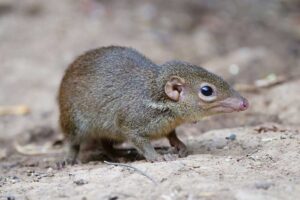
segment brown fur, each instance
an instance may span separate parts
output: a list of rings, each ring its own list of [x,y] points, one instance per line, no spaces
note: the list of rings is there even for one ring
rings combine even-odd
[[[61,127],[64,133],[69,140],[71,145],[69,158],[72,162],[75,160],[79,150],[81,142],[90,137],[100,138],[99,140],[108,140],[121,142],[126,141],[131,142],[146,159],[150,161],[164,160],[165,158],[155,152],[154,148],[150,145],[150,140],[166,137],[172,132],[171,145],[179,144],[180,148],[186,148],[176,136],[174,129],[181,124],[199,120],[205,116],[213,114],[199,106],[199,99],[198,94],[200,84],[205,81],[215,85],[219,89],[218,100],[222,100],[236,94],[227,83],[217,76],[200,67],[185,62],[177,61],[172,61],[159,66],[133,49],[124,47],[111,46],[92,50],[77,58],[67,69],[60,86],[59,95],[60,121]],[[183,78],[185,82],[184,100],[180,101],[175,101],[169,98],[165,93],[164,88],[171,76],[177,76]],[[183,149],[184,155],[179,156],[186,156],[186,149]]]

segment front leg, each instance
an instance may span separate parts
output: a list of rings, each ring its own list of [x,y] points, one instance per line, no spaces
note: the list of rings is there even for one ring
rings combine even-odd
[[[144,137],[138,136],[135,134],[129,134],[131,135],[127,137],[128,141],[131,142],[138,151],[140,153],[146,158],[146,160],[150,162],[171,161],[176,159],[177,158],[169,154],[163,155],[158,154],[155,150],[153,146],[151,145],[150,140]]]
[[[169,154],[165,155],[161,155],[156,152],[154,148],[150,143],[151,133],[155,131],[157,125],[152,121],[156,121],[150,117],[155,114],[152,110],[147,111],[145,116],[141,116],[139,112],[137,112],[137,108],[133,106],[134,107],[129,107],[127,113],[134,113],[131,115],[129,115],[124,112],[119,111],[116,118],[116,124],[118,128],[127,141],[131,143],[138,151],[141,154],[145,157],[147,161],[153,162],[158,161],[171,161],[177,158]],[[134,115],[138,113],[138,115]]]
[[[186,157],[188,155],[188,151],[186,146],[177,136],[175,130],[173,130],[167,137],[171,146],[175,148],[178,153],[179,157]]]
[[[164,160],[162,156],[156,152],[154,148],[151,144],[149,140],[143,137],[137,135],[133,133],[130,134],[129,133],[127,138],[129,142],[131,142],[138,151],[141,154],[145,157],[147,161],[152,162],[158,161],[162,161]]]

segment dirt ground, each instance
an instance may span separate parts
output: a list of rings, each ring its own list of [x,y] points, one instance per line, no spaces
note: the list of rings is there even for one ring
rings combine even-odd
[[[300,0],[226,0],[222,1],[212,0],[152,0],[126,0],[122,1],[112,0],[54,0],[50,1],[34,0],[0,0],[0,197],[7,200],[20,199],[104,199],[108,200],[127,199],[153,199],[170,200],[185,199],[189,200],[204,199],[210,200],[221,199],[254,200],[300,199],[300,57]],[[178,128],[179,137],[188,145],[190,156],[169,162],[148,163],[126,144],[120,147],[119,151],[125,153],[124,163],[134,168],[106,164],[99,156],[99,152],[83,151],[81,156],[83,163],[61,169],[57,168],[56,162],[62,159],[66,151],[63,139],[58,125],[57,90],[65,69],[76,56],[89,49],[113,44],[134,47],[156,62],[161,63],[173,59],[179,59],[200,65],[222,76],[238,89],[250,102],[250,108],[247,112],[211,117],[192,125],[185,125]],[[153,142],[160,152],[168,151],[167,140]],[[12,114],[1,112],[6,106],[24,106]]]

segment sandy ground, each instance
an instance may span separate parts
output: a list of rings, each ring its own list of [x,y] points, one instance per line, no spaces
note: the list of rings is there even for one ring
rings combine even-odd
[[[239,200],[266,199],[300,199],[300,193],[300,69],[299,65],[300,43],[299,2],[295,0],[251,1],[246,0],[234,1],[199,0],[129,1],[82,0],[78,1],[0,0],[0,108],[8,106],[23,105],[29,109],[30,113],[26,115],[0,115],[0,199],[105,199],[109,200],[126,199],[160,199],[164,200],[183,199],[235,199]],[[203,66],[220,75],[238,88],[249,99],[251,106],[248,112],[216,116],[202,121],[194,125],[185,125],[177,129],[179,135],[189,148],[190,156],[170,162],[149,163],[142,159],[125,144],[120,151],[130,154],[124,157],[124,163],[135,168],[109,165],[95,159],[100,152],[82,151],[82,159],[87,154],[91,161],[61,169],[56,167],[56,162],[62,159],[66,151],[60,132],[56,99],[58,86],[65,69],[76,56],[89,49],[113,44],[134,47],[159,64],[172,59],[180,59]],[[245,91],[245,85],[253,87],[258,80],[278,80],[283,76],[283,81],[275,85]],[[154,141],[155,146],[162,152],[168,151],[167,141]]]

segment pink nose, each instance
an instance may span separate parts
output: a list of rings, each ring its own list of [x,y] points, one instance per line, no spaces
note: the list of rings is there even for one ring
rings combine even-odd
[[[249,103],[247,99],[243,98],[243,99],[240,104],[240,110],[243,111],[248,109],[249,105]]]

